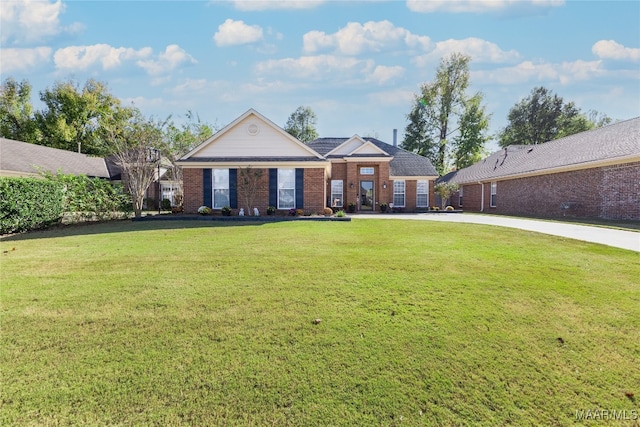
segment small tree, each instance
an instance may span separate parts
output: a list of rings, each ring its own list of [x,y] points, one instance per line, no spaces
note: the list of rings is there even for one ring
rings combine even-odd
[[[143,207],[145,194],[150,185],[157,179],[156,173],[161,157],[161,152],[159,148],[163,146],[163,128],[165,124],[144,118],[138,110],[132,110],[133,117],[124,128],[115,126],[109,129],[110,137],[108,143],[109,147],[115,158],[116,163],[121,169],[123,179],[133,202],[133,208],[136,217],[140,217]]]
[[[459,188],[458,184],[449,182],[440,182],[434,186],[434,190],[436,194],[438,194],[441,198],[441,206],[443,210],[446,206],[448,200],[452,194],[456,192]]]
[[[246,208],[249,215],[253,215],[252,207],[254,207],[254,201],[256,196],[260,189],[260,185],[263,175],[263,169],[252,169],[250,165],[245,168],[240,168],[239,173],[238,188],[243,196]]]
[[[310,107],[299,106],[289,117],[285,126],[284,130],[301,141],[305,144],[317,138],[318,134],[315,127],[316,125],[317,119],[316,115]]]

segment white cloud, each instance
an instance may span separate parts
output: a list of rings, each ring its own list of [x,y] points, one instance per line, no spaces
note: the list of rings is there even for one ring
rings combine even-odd
[[[403,76],[405,72],[404,68],[400,66],[376,66],[369,78],[370,81],[381,85],[393,80],[394,80]]]
[[[261,27],[256,25],[251,26],[246,24],[242,20],[236,21],[232,19],[226,19],[225,22],[218,27],[218,31],[214,34],[213,38],[217,46],[229,46],[254,43],[263,39],[263,31]]]
[[[397,27],[387,19],[379,22],[370,21],[363,24],[356,22],[350,22],[334,34],[329,34],[319,31],[313,31],[306,33],[303,37],[303,48],[306,53],[315,53],[323,50],[334,49],[338,53],[346,55],[356,55],[366,52],[377,52],[401,48],[416,48],[425,51],[430,45],[430,39],[426,36],[418,36],[401,27]]]
[[[329,77],[339,78],[342,81],[356,76],[369,75],[374,69],[374,64],[373,60],[362,60],[354,58],[347,58],[331,55],[321,55],[317,56],[304,56],[297,59],[289,58],[277,60],[270,60],[258,63],[255,69],[258,74],[265,74],[286,75],[293,78],[308,79],[317,79]]]
[[[592,45],[592,52],[600,58],[604,59],[625,60],[638,61],[640,58],[640,48],[630,48],[622,45],[613,40],[601,40]]]
[[[164,52],[160,53],[156,59],[141,60],[137,62],[139,66],[146,70],[148,74],[155,76],[167,73],[173,70],[183,63],[198,63],[195,59],[177,44],[173,44],[167,46]],[[158,82],[162,82],[160,79]]]
[[[580,61],[566,62],[557,64],[549,63],[534,63],[530,61],[525,61],[512,67],[506,67],[488,71],[477,71],[471,73],[473,81],[477,83],[490,83],[506,85],[536,82],[557,82],[564,85],[599,77],[605,76],[608,72],[602,68],[601,61]]]
[[[517,60],[521,57],[515,50],[505,51],[501,49],[496,44],[474,37],[460,40],[451,39],[435,43],[435,48],[429,53],[415,57],[413,61],[417,66],[422,67],[439,63],[441,58],[457,52],[469,55],[474,62],[493,63],[497,63],[512,62]]]
[[[309,9],[317,7],[325,2],[322,0],[233,0],[233,3],[236,9],[244,11],[256,11],[274,9]]]
[[[48,62],[50,60],[52,49],[49,47],[44,47],[28,48],[2,48],[2,59],[0,62],[0,73],[3,74],[19,71],[27,70],[35,67],[44,62]]]
[[[77,22],[65,27],[61,25],[59,18],[64,11],[65,7],[61,0],[53,2],[48,1],[12,0],[0,2],[0,25],[1,29],[0,38],[1,43],[10,42],[17,44],[40,41],[63,32],[71,33],[80,31],[84,26]]]
[[[565,3],[564,0],[466,0],[407,0],[407,6],[411,11],[423,13],[445,12],[454,13],[483,13],[500,12],[509,8],[526,6],[527,7],[544,8],[561,6]]]
[[[57,69],[72,70],[85,70],[94,66],[99,65],[105,70],[116,68],[121,65],[123,61],[139,59],[145,58],[151,55],[153,49],[146,47],[138,50],[123,47],[117,48],[111,46],[107,44],[98,44],[87,46],[71,46],[57,50],[54,55],[54,62]]]

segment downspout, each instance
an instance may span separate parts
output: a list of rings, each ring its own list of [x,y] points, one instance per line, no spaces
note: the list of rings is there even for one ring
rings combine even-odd
[[[481,207],[480,212],[484,212],[484,184],[481,182],[479,182],[477,183],[481,185]]]

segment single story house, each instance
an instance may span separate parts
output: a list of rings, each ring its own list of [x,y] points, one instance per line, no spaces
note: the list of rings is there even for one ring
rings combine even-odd
[[[184,211],[193,214],[203,205],[219,211],[226,206],[237,210],[243,207],[250,215],[255,207],[263,214],[270,205],[285,214],[291,209],[299,209],[307,213],[321,212],[325,207],[352,209],[361,212],[379,211],[381,204],[386,204],[397,210],[414,211],[427,208],[434,197],[433,188],[437,173],[430,160],[373,138],[363,138],[356,135],[350,138],[323,138],[304,144],[255,110],[250,109],[180,159],[178,163],[183,169]],[[260,179],[252,186],[248,186],[242,178],[249,171]],[[248,192],[252,193],[252,206],[246,206]]]
[[[640,220],[640,117],[536,145],[524,145],[510,146],[469,167],[447,174],[439,180],[459,184],[459,191],[450,197],[449,205],[466,211],[546,217],[561,217],[565,216],[625,220]]]

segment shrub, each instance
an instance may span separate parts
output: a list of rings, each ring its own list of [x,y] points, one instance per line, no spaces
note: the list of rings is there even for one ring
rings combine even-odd
[[[337,217],[345,217],[346,215],[347,214],[343,211],[345,210],[340,210],[334,215]]]
[[[323,210],[323,214],[326,215],[331,215],[333,214],[333,210],[329,207],[325,207]]]
[[[301,209],[297,209],[296,211],[296,215],[298,216],[302,216],[304,215],[304,211]]]
[[[273,206],[268,206],[266,211],[268,215],[272,215],[276,212],[276,208]]]
[[[230,216],[232,211],[230,207],[228,206],[224,206],[221,208],[221,212],[223,216]]]
[[[171,205],[171,201],[168,199],[164,198],[161,202],[161,209],[165,211],[167,211],[171,210],[172,206]]]
[[[448,205],[447,207],[446,205],[445,211],[454,211],[454,207],[450,205]]]
[[[61,220],[64,210],[64,197],[63,186],[60,182],[31,178],[0,178],[0,234],[27,231],[34,229],[44,228]]]
[[[202,215],[209,215],[212,213],[212,209],[206,206],[202,206],[198,208],[198,213]]]

